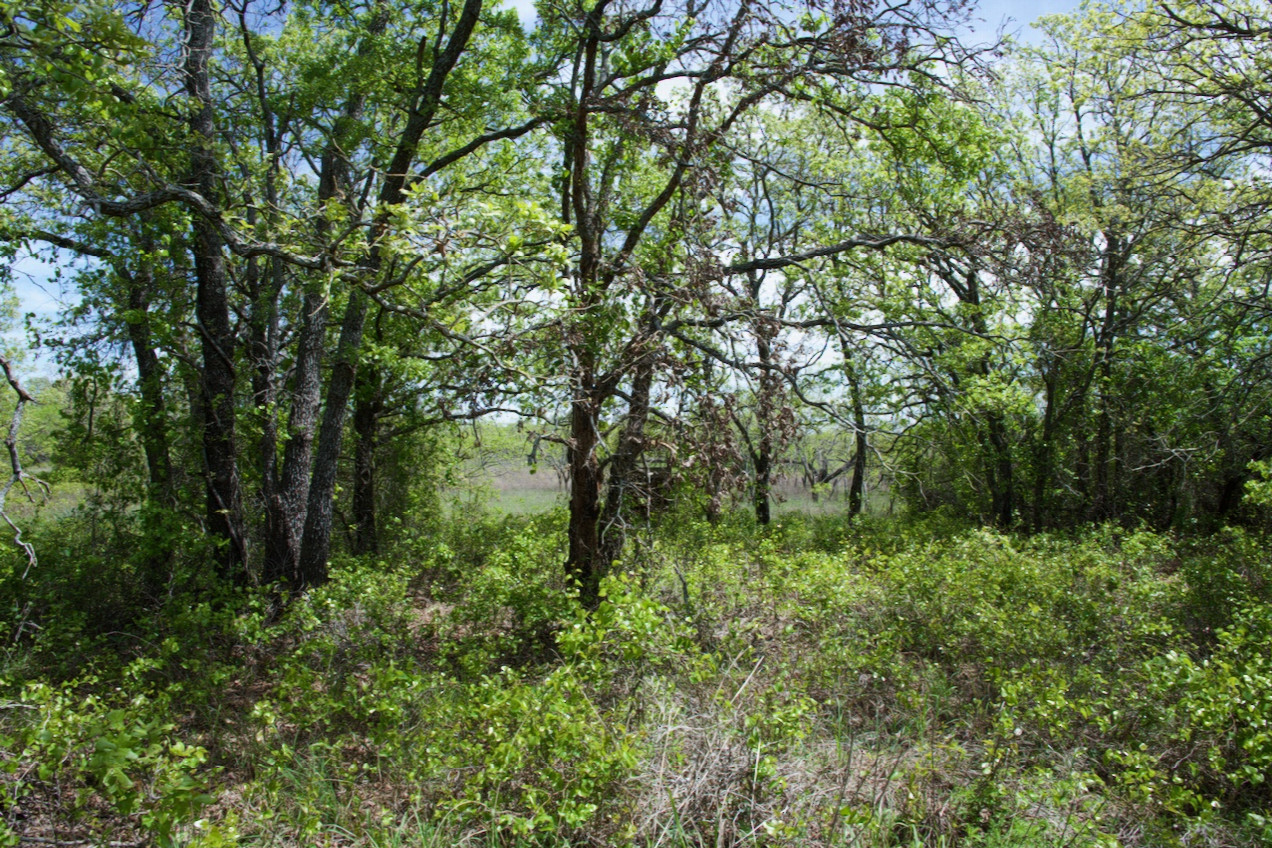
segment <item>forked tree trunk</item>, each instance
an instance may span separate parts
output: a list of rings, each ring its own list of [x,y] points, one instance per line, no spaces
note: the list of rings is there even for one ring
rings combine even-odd
[[[330,379],[309,488],[298,571],[298,583],[302,589],[326,582],[328,571],[327,565],[334,514],[334,493],[347,407],[352,392],[367,309],[367,295],[358,288],[350,292]]]
[[[300,556],[308,505],[314,446],[321,411],[322,383],[321,368],[329,316],[330,293],[319,283],[310,280],[304,291],[298,323],[298,338],[283,459],[275,496],[266,503],[273,516],[266,542],[266,580],[285,580],[295,589],[304,585],[300,569]],[[317,193],[320,205],[324,207],[351,194],[349,170],[345,149],[349,134],[364,113],[366,96],[358,93],[346,103],[321,157]],[[358,47],[359,55],[366,55],[374,38],[382,34],[387,26],[387,14],[381,5],[367,26],[367,36]],[[324,243],[331,237],[331,224],[324,215],[317,218],[317,234]]]
[[[327,580],[334,510],[335,482],[347,408],[352,392],[368,306],[368,295],[357,285],[350,292],[328,389],[308,496],[298,571],[299,589],[320,584]],[[465,0],[445,48],[438,52],[428,77],[414,96],[377,199],[377,213],[369,232],[370,245],[362,263],[369,281],[375,281],[383,267],[384,259],[380,242],[388,230],[396,209],[407,200],[406,184],[424,133],[431,127],[441,102],[444,84],[466,48],[478,22],[484,0]]]
[[[266,540],[265,577],[267,581],[284,580],[296,587],[300,586],[299,561],[314,443],[321,402],[321,358],[328,313],[327,299],[322,292],[309,288],[302,299],[299,335],[291,389],[291,402],[286,429],[286,440],[275,500],[267,506],[276,515]]]

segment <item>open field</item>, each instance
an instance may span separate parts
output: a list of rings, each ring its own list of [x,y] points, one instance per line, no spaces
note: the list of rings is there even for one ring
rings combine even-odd
[[[538,513],[568,505],[568,493],[564,483],[552,470],[533,473],[510,463],[504,466],[494,465],[481,474],[470,474],[471,491],[452,490],[448,498],[461,504],[475,502],[482,503],[495,514],[524,515]],[[778,480],[774,487],[773,510],[774,515],[835,515],[847,510],[846,494],[842,489],[814,498],[811,490],[796,480]],[[893,507],[890,499],[882,495],[876,498],[867,498],[867,511],[875,515],[888,515]],[[747,494],[741,491],[733,500],[733,508],[747,509]]]

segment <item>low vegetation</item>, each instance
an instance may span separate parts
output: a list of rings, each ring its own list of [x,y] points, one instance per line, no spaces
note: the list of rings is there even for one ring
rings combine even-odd
[[[561,574],[564,513],[475,519],[401,546],[380,560],[343,560],[328,583],[283,608],[266,594],[238,591],[196,605],[174,595],[147,617],[117,620],[144,583],[99,586],[91,553],[68,549],[25,583],[6,572],[5,603],[40,611],[41,629],[8,649],[3,670],[1,844],[314,845],[897,845],[1071,846],[1260,845],[1272,838],[1267,775],[1272,766],[1272,576],[1261,535],[1237,530],[1200,540],[1109,527],[1092,534],[1023,537],[927,519],[923,524],[786,516],[758,535],[745,516],[711,524],[680,514],[629,548],[590,616],[576,604]]]

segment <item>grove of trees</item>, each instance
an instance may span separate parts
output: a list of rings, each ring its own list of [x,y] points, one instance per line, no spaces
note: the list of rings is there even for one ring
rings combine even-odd
[[[588,605],[645,498],[651,460],[719,496],[748,478],[758,520],[767,523],[772,471],[798,428],[839,428],[855,434],[852,511],[860,511],[866,461],[881,463],[909,504],[1036,530],[1111,520],[1168,528],[1219,523],[1238,514],[1252,463],[1267,458],[1267,296],[1268,14],[1256,4],[1150,4],[1047,20],[1037,47],[973,44],[964,3],[544,3],[527,31],[511,11],[481,3],[214,4],[183,7],[95,3],[6,4],[3,9],[4,188],[0,222],[9,254],[42,253],[79,294],[79,306],[43,334],[73,385],[80,419],[109,395],[131,416],[112,447],[122,464],[144,462],[144,481],[125,493],[160,580],[173,518],[206,534],[221,578],[302,589],[325,580],[339,512],[355,555],[383,547],[386,473],[410,476],[411,440],[455,420],[512,413],[569,451],[569,571]]]
[[[494,0],[31,0],[0,3],[0,285],[38,264],[68,293],[63,312],[22,328],[57,377],[40,376],[12,345],[2,352],[9,471],[0,502],[0,845],[248,844],[731,845],[1269,845],[1272,759],[1272,570],[1264,542],[1272,496],[1272,9],[1263,0],[1139,0],[1042,18],[1026,40],[1003,37],[971,0],[538,0],[532,21]],[[483,431],[498,451],[562,481],[566,509],[526,518],[493,518],[450,498]],[[839,499],[821,518],[778,520],[782,477]]]

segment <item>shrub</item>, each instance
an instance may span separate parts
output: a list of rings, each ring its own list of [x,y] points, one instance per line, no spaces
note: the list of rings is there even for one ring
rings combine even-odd
[[[165,703],[137,695],[127,698],[117,691],[112,697],[75,695],[72,688],[33,683],[24,687],[17,702],[7,705],[15,718],[1,738],[4,770],[11,778],[3,782],[3,808],[13,815],[26,808],[47,810],[65,826],[100,833],[121,825],[142,830],[162,846],[172,845],[178,826],[191,821],[203,806],[210,802],[206,750],[181,740],[174,724],[163,719]],[[77,682],[77,688],[93,688],[100,682],[90,677]],[[99,802],[103,802],[115,818],[105,815]]]

